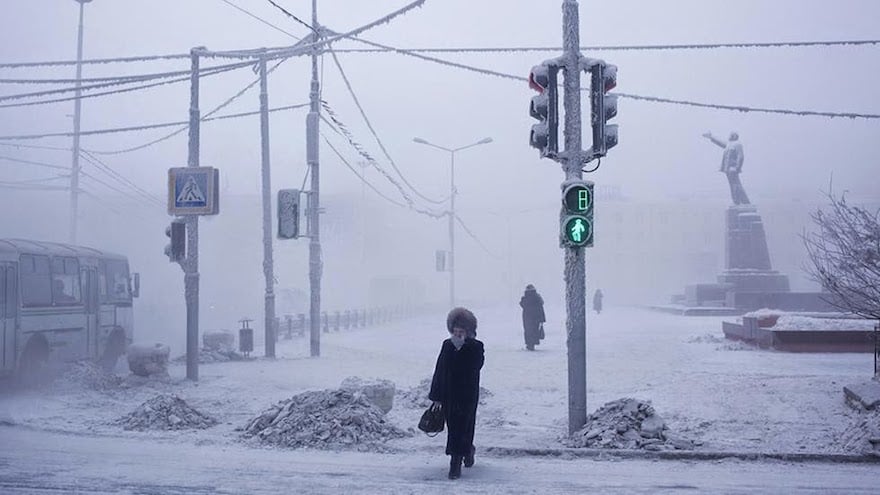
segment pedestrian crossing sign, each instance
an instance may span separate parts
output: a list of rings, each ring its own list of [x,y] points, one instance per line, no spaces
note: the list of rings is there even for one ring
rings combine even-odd
[[[175,216],[184,215],[214,215],[219,213],[219,170],[212,167],[184,167],[180,168],[170,168],[168,178],[168,213]]]

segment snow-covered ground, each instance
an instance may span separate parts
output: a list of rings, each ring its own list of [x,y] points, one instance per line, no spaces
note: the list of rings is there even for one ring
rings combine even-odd
[[[840,452],[834,442],[858,414],[844,405],[842,385],[867,379],[873,368],[870,354],[814,354],[762,351],[726,343],[721,336],[721,317],[685,317],[630,308],[612,308],[599,315],[588,315],[588,410],[592,412],[606,402],[627,396],[650,401],[673,433],[702,443],[697,450],[765,452]],[[442,314],[378,327],[322,334],[322,358],[309,358],[308,339],[281,340],[278,346],[279,358],[201,365],[199,383],[184,381],[185,366],[172,364],[170,381],[96,390],[76,386],[0,396],[0,419],[13,427],[0,427],[0,444],[9,432],[44,430],[70,438],[108,437],[123,441],[147,439],[164,444],[246,450],[256,448],[236,431],[268,407],[305,390],[335,388],[348,376],[391,379],[400,390],[412,387],[431,374],[440,343],[447,335]],[[478,412],[476,446],[559,448],[567,423],[566,349],[562,311],[548,307],[547,338],[534,353],[524,350],[519,312],[511,307],[476,311],[479,320],[478,336],[486,345],[486,361],[482,383],[492,394]],[[135,410],[141,403],[160,393],[175,393],[199,410],[219,420],[219,425],[203,430],[164,432],[125,431],[113,421]],[[423,456],[434,450],[441,471],[444,436],[432,438],[419,434],[389,442],[390,451]],[[389,413],[388,420],[405,429],[414,428],[422,410],[400,404]]]

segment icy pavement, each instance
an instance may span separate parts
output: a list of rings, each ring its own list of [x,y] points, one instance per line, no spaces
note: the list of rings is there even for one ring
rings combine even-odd
[[[0,492],[5,495],[61,493],[96,494],[160,494],[164,495],[241,494],[253,495],[295,493],[314,495],[365,494],[416,494],[420,495],[462,493],[491,495],[512,494],[608,494],[649,495],[671,493],[776,494],[835,494],[857,495],[877,493],[877,465],[765,462],[761,463],[724,460],[705,462],[628,460],[624,461],[521,457],[487,457],[478,455],[475,467],[464,470],[461,480],[446,480],[447,459],[438,453],[415,452],[407,455],[374,454],[304,450],[256,449],[236,444],[221,447],[143,439],[97,437],[32,431],[0,426],[0,438],[15,449],[0,449]]]
[[[733,352],[702,336],[721,335],[721,317],[686,317],[640,310],[611,308],[600,315],[588,315],[588,411],[592,413],[605,403],[625,397],[651,402],[671,432],[701,444],[696,450],[764,452],[842,452],[844,447],[834,443],[858,415],[843,403],[842,385],[865,379],[873,369],[869,354],[792,354],[749,349]],[[399,390],[410,390],[431,374],[442,339],[448,336],[442,314],[380,327],[322,334],[322,358],[309,358],[308,339],[281,340],[278,345],[278,358],[201,365],[199,383],[185,382],[183,365],[170,366],[171,380],[125,381],[121,387],[105,390],[77,387],[0,396],[0,416],[6,422],[32,429],[137,439],[148,438],[184,444],[215,445],[225,448],[242,442],[237,428],[243,428],[270,405],[309,390],[334,389],[348,376],[373,377],[391,380]],[[524,351],[519,309],[476,310],[480,320],[479,337],[486,345],[486,361],[481,384],[493,393],[478,410],[476,446],[559,448],[567,421],[566,354],[562,311],[548,307],[547,337],[535,352]],[[176,394],[196,409],[217,419],[220,424],[205,430],[178,432],[129,432],[111,423],[157,394]],[[416,452],[431,448],[442,454],[444,438],[417,436],[387,442],[399,452]],[[400,403],[386,417],[390,424],[405,430],[415,427],[422,410]],[[139,329],[149,328],[149,322],[139,322]]]

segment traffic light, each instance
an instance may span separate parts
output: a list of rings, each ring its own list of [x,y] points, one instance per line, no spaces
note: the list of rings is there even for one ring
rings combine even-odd
[[[282,239],[296,239],[299,237],[300,197],[300,191],[295,189],[283,189],[278,191],[278,237]]]
[[[574,181],[565,183],[563,190],[560,241],[561,247],[593,247],[593,212],[594,184],[589,181]]]
[[[558,98],[557,75],[559,67],[545,63],[532,68],[529,77],[529,86],[540,94],[531,98],[530,109],[530,116],[540,121],[532,126],[530,136],[530,145],[540,151],[542,157],[554,158],[558,151]]]
[[[171,223],[165,230],[165,234],[170,240],[169,244],[165,246],[165,253],[171,262],[179,262],[185,259],[186,255],[186,225],[184,219],[174,219]]]
[[[617,86],[617,69],[615,65],[599,62],[591,66],[591,116],[593,140],[592,147],[592,156],[597,157],[604,157],[609,149],[617,145],[618,141],[618,127],[615,123],[609,126],[606,122],[617,115],[617,96],[606,93]]]

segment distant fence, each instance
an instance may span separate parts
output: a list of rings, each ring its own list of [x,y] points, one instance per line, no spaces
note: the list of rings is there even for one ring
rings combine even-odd
[[[443,311],[439,305],[403,305],[397,306],[339,310],[322,312],[320,322],[321,332],[327,333],[360,328],[364,328],[406,320],[418,316]],[[298,314],[286,314],[281,318],[276,318],[276,340],[281,338],[288,339],[305,336],[311,325],[309,316],[303,312]]]

